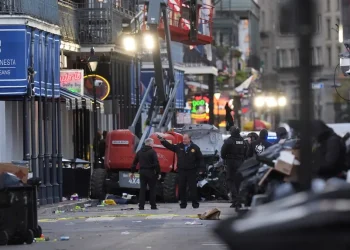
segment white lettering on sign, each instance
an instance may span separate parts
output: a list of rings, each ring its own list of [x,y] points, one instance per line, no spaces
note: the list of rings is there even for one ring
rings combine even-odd
[[[14,59],[0,59],[0,66],[16,66],[16,60]]]
[[[130,143],[128,141],[120,140],[114,140],[113,142],[112,140],[112,145],[127,145]]]
[[[9,70],[0,70],[0,75],[10,75],[11,73],[11,71]]]

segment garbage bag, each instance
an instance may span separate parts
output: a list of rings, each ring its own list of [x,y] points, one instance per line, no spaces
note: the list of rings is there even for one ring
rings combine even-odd
[[[5,172],[1,174],[0,175],[0,189],[2,189],[10,187],[16,187],[23,186],[23,182],[15,175],[11,173]]]

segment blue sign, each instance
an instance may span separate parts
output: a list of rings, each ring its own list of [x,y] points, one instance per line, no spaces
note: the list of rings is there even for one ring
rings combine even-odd
[[[25,26],[12,25],[7,25],[5,26],[0,26],[0,95],[24,95],[27,91],[27,68],[26,64],[27,60],[26,31]]]

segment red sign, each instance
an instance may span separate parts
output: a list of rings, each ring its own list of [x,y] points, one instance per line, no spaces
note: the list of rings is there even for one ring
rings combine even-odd
[[[60,86],[72,92],[76,93],[80,95],[83,95],[83,83],[84,71],[82,70],[61,70],[60,73]]]

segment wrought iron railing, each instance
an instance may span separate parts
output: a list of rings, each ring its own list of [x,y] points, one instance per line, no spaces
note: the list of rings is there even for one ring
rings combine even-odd
[[[0,15],[25,15],[45,21],[52,24],[59,25],[59,21],[58,2],[57,0],[0,0]]]
[[[123,18],[133,18],[134,14],[132,11],[117,6],[112,4],[107,6],[105,5],[101,8],[92,8],[86,4],[78,7],[78,13],[79,40],[81,44],[116,44],[118,34],[121,30],[121,24]]]

